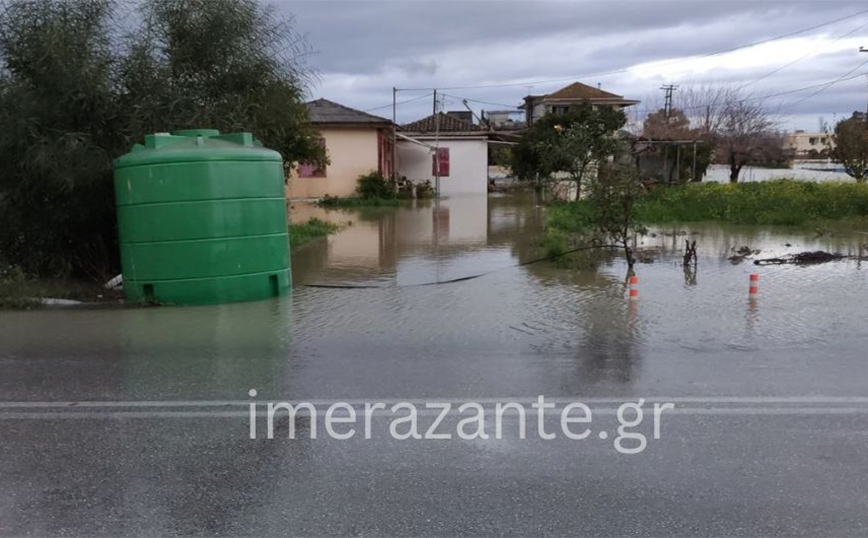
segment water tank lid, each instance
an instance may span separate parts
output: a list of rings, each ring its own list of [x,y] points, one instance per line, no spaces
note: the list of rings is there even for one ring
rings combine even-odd
[[[212,137],[220,135],[220,131],[215,129],[189,129],[187,130],[179,130],[172,133],[174,136],[197,137]]]
[[[213,129],[192,129],[176,131],[172,133],[160,133],[145,135],[144,144],[136,144],[130,152],[116,159],[113,167],[117,168],[178,162],[221,161],[282,161],[282,157],[278,152],[266,148],[248,132],[223,134]]]

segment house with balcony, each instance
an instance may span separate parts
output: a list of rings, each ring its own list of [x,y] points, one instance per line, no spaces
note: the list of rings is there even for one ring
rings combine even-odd
[[[565,113],[572,107],[587,103],[593,106],[608,106],[618,109],[622,109],[639,103],[641,101],[629,99],[619,95],[605,91],[598,87],[593,87],[579,82],[575,82],[552,93],[544,95],[529,95],[524,98],[524,102],[519,108],[525,111],[525,122],[528,128],[532,126],[535,120],[552,113],[557,114]]]

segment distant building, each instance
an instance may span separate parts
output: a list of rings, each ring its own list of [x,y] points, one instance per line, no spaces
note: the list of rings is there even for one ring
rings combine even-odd
[[[536,120],[550,113],[560,114],[566,112],[571,108],[585,103],[589,103],[594,106],[610,106],[614,108],[621,109],[637,104],[639,100],[631,100],[615,94],[577,82],[546,95],[529,95],[524,98],[524,104],[519,107],[525,111],[525,123],[530,128]]]
[[[415,182],[430,180],[434,186],[436,173],[439,168],[440,184],[440,194],[446,196],[455,194],[480,193],[488,193],[488,147],[489,135],[487,131],[472,123],[444,113],[439,113],[402,126],[397,143],[397,171],[399,176],[404,176]]]
[[[466,111],[448,111],[445,113],[449,116],[454,117],[466,122],[473,123],[474,121],[473,112],[464,110]]]
[[[798,130],[793,133],[789,134],[784,137],[784,149],[787,153],[796,157],[819,157],[835,147],[834,139],[830,133],[822,132],[807,132]]]
[[[501,110],[483,111],[483,121],[489,125],[493,129],[520,129],[525,126],[524,117],[524,112],[519,109],[514,110]]]
[[[391,177],[393,166],[393,155],[394,125],[391,120],[370,114],[324,99],[307,102],[310,121],[320,134],[320,142],[325,147],[330,163],[324,168],[300,162],[289,177],[288,198],[318,198],[328,194],[334,196],[349,196],[354,194],[359,176],[373,172],[380,172],[386,177]]]

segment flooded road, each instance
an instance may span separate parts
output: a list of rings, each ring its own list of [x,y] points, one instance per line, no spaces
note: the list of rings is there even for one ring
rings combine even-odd
[[[331,534],[786,535],[847,535],[868,533],[868,389],[865,269],[854,259],[812,266],[758,266],[728,260],[739,246],[760,250],[757,259],[815,249],[857,255],[863,234],[832,236],[807,230],[697,225],[660,228],[640,241],[639,300],[627,299],[625,262],[619,257],[587,256],[574,265],[545,261],[539,243],[546,210],[525,197],[502,195],[417,203],[416,207],[330,211],[295,203],[291,218],[302,221],[314,216],[344,225],[342,232],[293,252],[293,295],[281,300],[208,307],[0,312],[0,535]],[[580,401],[598,409],[603,430],[614,433],[617,404],[638,399],[672,402],[677,406],[659,436],[639,455],[620,455],[602,435],[584,441],[532,439],[401,441],[387,437],[328,439],[249,439],[246,412],[252,388],[258,401],[362,402],[535,400],[539,394],[559,402]],[[680,264],[685,238],[698,241],[697,271],[685,273]],[[749,273],[760,273],[760,296],[748,299]]]

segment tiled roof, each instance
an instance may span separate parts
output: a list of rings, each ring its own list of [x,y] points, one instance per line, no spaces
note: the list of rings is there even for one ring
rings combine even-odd
[[[439,112],[439,132],[462,132],[477,131],[479,127],[470,122]],[[421,133],[432,133],[438,130],[436,123],[436,116],[432,115],[427,117],[402,126],[403,131]]]
[[[546,98],[551,99],[623,99],[623,96],[617,95],[579,82],[575,82],[563,88],[545,96]]]
[[[391,120],[377,116],[330,101],[326,99],[317,99],[306,104],[308,110],[311,123],[316,124],[392,124]]]

